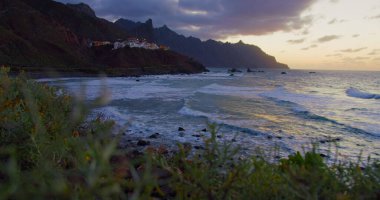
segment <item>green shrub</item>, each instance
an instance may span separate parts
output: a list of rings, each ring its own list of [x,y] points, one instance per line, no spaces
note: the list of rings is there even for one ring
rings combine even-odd
[[[22,75],[14,78],[8,77],[8,69],[2,68],[0,74],[0,199],[158,199],[362,199],[380,199],[380,163],[376,160],[369,160],[364,166],[357,163],[327,163],[316,150],[302,154],[298,152],[278,162],[273,162],[269,156],[254,156],[250,158],[241,158],[240,149],[229,143],[221,143],[217,141],[216,125],[210,125],[211,136],[204,138],[204,150],[191,150],[190,146],[179,145],[177,153],[172,156],[163,155],[164,149],[150,150],[142,155],[129,154],[130,150],[117,149],[118,140],[110,134],[114,123],[100,116],[89,122],[87,114],[96,103],[78,101],[58,89],[27,79]]]
[[[110,196],[114,194],[120,194],[121,189],[118,181],[114,178],[109,160],[115,149],[117,144],[111,137],[110,132],[113,122],[100,119],[101,118],[86,123],[86,109],[67,94],[60,92],[55,88],[26,79],[23,74],[15,78],[8,77],[8,69],[2,68],[0,74],[0,180],[0,199],[13,198],[61,198],[105,196]]]

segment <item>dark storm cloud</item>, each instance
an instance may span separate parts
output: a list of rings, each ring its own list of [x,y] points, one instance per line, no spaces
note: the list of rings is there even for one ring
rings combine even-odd
[[[334,35],[327,35],[325,36],[324,36],[318,39],[317,41],[321,43],[323,43],[338,39],[342,36]]]
[[[233,0],[235,1],[227,0],[59,0],[63,2],[77,3],[81,1],[88,4],[93,7],[97,14],[99,16],[114,20],[121,17],[133,20],[144,21],[149,18],[153,19],[156,25],[161,25],[166,24],[176,30],[181,30],[186,34],[190,34],[204,38],[222,38],[226,36],[235,34],[248,35],[258,35],[270,33],[277,31],[287,31],[304,28],[312,22],[312,16],[306,16],[300,17],[301,13],[312,5],[317,0]]]

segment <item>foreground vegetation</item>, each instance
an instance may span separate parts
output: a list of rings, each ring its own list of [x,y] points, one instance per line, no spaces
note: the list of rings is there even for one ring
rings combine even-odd
[[[361,199],[380,199],[380,162],[368,160],[364,168],[357,163],[339,163],[328,165],[316,151],[308,152],[303,155],[299,153],[275,163],[269,162],[267,158],[257,156],[247,159],[239,159],[239,150],[231,145],[218,143],[216,137],[215,127],[211,126],[211,136],[204,139],[205,149],[194,153],[187,147],[179,145],[177,153],[169,156],[165,150],[151,148],[143,154],[129,153],[128,149],[117,149],[118,140],[112,133],[113,122],[100,116],[88,121],[88,113],[92,106],[96,106],[100,101],[87,106],[59,90],[27,79],[22,75],[16,78],[10,78],[6,69],[2,68],[0,75],[0,199],[158,199]]]

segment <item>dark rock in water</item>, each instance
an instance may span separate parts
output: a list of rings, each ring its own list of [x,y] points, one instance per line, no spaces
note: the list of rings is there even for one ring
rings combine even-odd
[[[155,133],[150,136],[149,137],[149,138],[154,139],[158,138],[160,134],[159,133]]]
[[[281,140],[283,137],[279,136],[276,136],[276,138]]]
[[[179,127],[178,130],[179,131],[183,132],[184,130],[185,132],[185,129],[181,127]]]
[[[341,141],[341,138],[335,138],[330,140],[332,141],[330,142],[336,142]]]
[[[323,158],[325,158],[329,157],[329,156],[322,153],[319,155]]]
[[[341,138],[331,138],[333,139],[322,140],[318,141],[323,144],[326,143],[338,142],[341,141]]]
[[[222,138],[222,136],[221,135],[217,135],[217,138]]]
[[[264,71],[262,70],[257,71],[260,73],[264,73]]]
[[[280,159],[281,157],[282,156],[277,156],[279,155],[275,156],[275,159]]]
[[[140,82],[139,78],[138,80],[137,78],[136,82]]]
[[[145,146],[150,145],[150,142],[148,141],[143,140],[139,140],[137,144],[139,146]]]
[[[317,72],[308,72],[311,74],[315,74]]]
[[[188,142],[186,142],[182,144],[184,148],[184,150],[190,151],[192,148],[192,144]]]
[[[231,73],[237,73],[235,72],[240,73],[242,72],[242,71],[235,68],[231,68],[233,69],[229,69],[228,72]]]
[[[271,135],[267,136],[267,139],[272,139],[273,137],[274,136],[269,136]]]
[[[234,74],[230,74],[230,76],[234,76]]]
[[[195,137],[199,137],[198,138],[202,136],[199,134],[195,134],[191,136]]]
[[[196,150],[202,149],[203,151],[204,147],[200,146],[194,146],[194,149],[198,149]]]
[[[287,74],[287,72],[281,72],[281,74]]]
[[[232,139],[231,142],[236,142],[237,140],[236,139]]]
[[[207,131],[206,127],[205,129],[200,130],[203,132],[207,132]]]
[[[134,150],[130,153],[132,157],[137,157],[143,155],[143,153],[137,150]]]
[[[247,71],[248,73],[253,72],[250,68],[247,68]]]

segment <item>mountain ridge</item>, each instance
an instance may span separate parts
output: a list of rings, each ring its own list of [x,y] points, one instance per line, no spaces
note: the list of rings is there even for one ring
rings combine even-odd
[[[147,39],[169,47],[173,50],[193,58],[199,61],[207,67],[259,68],[286,69],[290,68],[285,64],[279,63],[274,57],[267,54],[258,47],[254,45],[245,44],[241,41],[235,44],[216,41],[211,39],[204,41],[192,36],[186,37],[183,35],[177,33],[165,25],[161,27],[155,28],[153,26],[152,20],[150,19],[144,23],[138,22],[134,22],[123,18],[116,20],[115,24],[127,31],[136,36],[144,35]]]

